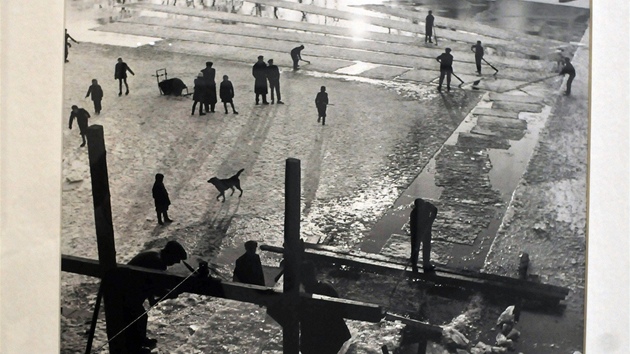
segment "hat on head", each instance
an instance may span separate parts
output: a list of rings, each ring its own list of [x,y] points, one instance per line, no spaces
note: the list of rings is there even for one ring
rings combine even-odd
[[[258,57],[259,60],[265,58],[261,55],[259,56]]]
[[[445,51],[448,52],[446,53],[451,52],[451,48],[445,48]]]

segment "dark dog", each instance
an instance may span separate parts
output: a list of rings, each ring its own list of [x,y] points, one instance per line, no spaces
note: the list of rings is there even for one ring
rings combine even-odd
[[[231,177],[227,179],[220,179],[216,177],[211,178],[207,182],[213,184],[217,189],[220,193],[216,198],[218,201],[220,197],[223,196],[223,202],[225,201],[225,197],[224,192],[229,189],[233,190],[231,195],[233,195],[235,191],[234,187],[240,191],[239,198],[243,195],[243,191],[240,186],[240,182],[239,175],[245,170],[241,168],[236,174]]]

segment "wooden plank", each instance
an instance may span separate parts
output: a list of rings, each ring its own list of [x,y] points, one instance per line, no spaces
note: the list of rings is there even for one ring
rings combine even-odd
[[[507,118],[518,119],[518,112],[509,111],[498,109],[488,108],[484,108],[476,107],[472,112],[472,114],[477,115],[483,115],[501,117]]]
[[[185,292],[256,304],[267,307],[277,305],[283,297],[283,292],[273,288],[247,284],[230,282],[220,282],[220,289],[216,287],[216,282],[202,278],[190,277],[186,282],[183,288]],[[323,304],[343,313],[345,318],[355,320],[377,323],[383,318],[383,311],[379,305],[344,299],[332,298],[316,295],[300,293],[301,306],[310,306],[314,304]],[[121,264],[117,264],[116,269],[125,272],[126,276],[142,279],[149,279],[168,288],[173,288],[182,282],[186,277],[166,272]],[[62,255],[61,261],[62,265],[62,271],[102,278],[103,276],[97,260],[66,255]]]
[[[370,271],[381,274],[400,276],[402,270],[405,276],[445,285],[469,288],[482,291],[498,292],[521,298],[552,302],[557,302],[564,299],[568,293],[569,289],[546,284],[534,283],[517,279],[495,275],[491,276],[486,275],[482,276],[468,272],[450,269],[446,269],[439,265],[436,273],[415,273],[408,269],[402,264],[390,263],[327,251],[307,248],[304,255],[306,259],[311,259],[333,264],[345,265],[354,268]],[[281,247],[262,245],[259,249],[274,252],[283,252]]]
[[[489,95],[489,99],[492,101],[507,101],[512,102],[531,103],[535,103],[542,104],[544,99],[545,98],[526,95],[503,94],[491,92]]]

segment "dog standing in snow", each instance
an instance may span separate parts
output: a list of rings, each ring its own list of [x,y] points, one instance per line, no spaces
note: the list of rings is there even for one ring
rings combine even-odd
[[[240,192],[239,199],[242,195],[243,191],[240,186],[240,182],[239,175],[245,170],[241,168],[236,174],[229,178],[225,179],[220,179],[216,177],[213,177],[206,182],[213,184],[219,192],[219,194],[216,198],[218,201],[220,197],[223,197],[223,202],[225,202],[225,197],[224,192],[229,189],[233,190],[232,191],[231,195],[233,195],[236,187]]]

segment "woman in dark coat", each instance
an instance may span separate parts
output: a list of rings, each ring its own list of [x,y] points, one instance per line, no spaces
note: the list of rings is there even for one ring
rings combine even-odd
[[[198,102],[199,104],[199,115],[201,116],[206,114],[203,111],[204,102],[206,94],[205,91],[205,81],[203,77],[203,73],[200,72],[197,77],[194,81],[194,88],[193,99],[194,103],[193,103],[191,115],[194,115],[195,109]]]
[[[169,206],[171,203],[169,198],[168,193],[163,183],[164,178],[163,174],[158,173],[155,177],[155,182],[152,189],[152,195],[154,199],[156,212],[157,212],[158,223],[164,226],[164,222],[168,223],[172,222],[167,213]],[[162,216],[164,216],[164,221],[163,223]]]

